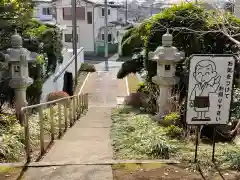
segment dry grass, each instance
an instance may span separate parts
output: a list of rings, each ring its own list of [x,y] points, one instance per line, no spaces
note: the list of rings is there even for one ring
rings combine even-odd
[[[186,163],[190,167],[196,166],[193,164],[195,148],[194,141],[192,141],[190,137],[187,139],[183,136],[174,138],[168,135],[170,128],[168,127],[159,126],[156,122],[152,121],[148,114],[140,114],[134,111],[128,107],[113,109],[112,116],[113,125],[112,127],[111,136],[113,140],[114,155],[116,159],[155,159],[168,158],[182,162]],[[222,169],[226,169],[231,168],[231,169],[240,170],[240,154],[239,148],[236,144],[232,143],[216,143],[215,155],[217,162],[216,162]],[[205,172],[212,168],[211,157],[212,149],[211,145],[200,142],[199,147],[198,156],[199,164],[204,167]],[[165,157],[166,153],[168,156]]]

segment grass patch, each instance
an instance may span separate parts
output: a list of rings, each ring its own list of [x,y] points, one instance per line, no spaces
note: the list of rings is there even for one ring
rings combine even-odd
[[[112,165],[112,168],[113,170],[120,169],[128,170],[133,171],[139,169],[143,169],[147,170],[159,168],[165,166],[165,164],[161,163],[157,163],[141,164],[130,163],[128,164],[120,164]]]
[[[139,82],[135,74],[131,74],[127,76],[129,90],[130,95],[132,93],[136,93],[138,88]]]
[[[185,163],[189,164],[193,163],[195,146],[193,141],[182,138],[175,139],[169,136],[169,128],[161,126],[155,122],[153,122],[147,114],[138,114],[137,112],[133,112],[131,108],[127,107],[122,108],[118,108],[113,110],[112,115],[112,119],[113,123],[112,127],[111,136],[113,140],[114,154],[115,159],[160,159],[169,158],[174,160],[178,160]],[[231,168],[236,170],[240,170],[240,147],[239,147],[233,143],[217,143],[216,145],[215,156],[219,165],[223,169],[227,168]],[[198,154],[200,164],[207,168],[207,167],[211,168],[211,159],[212,147],[213,146],[201,143],[200,142]]]
[[[21,172],[22,170],[22,168],[10,167],[6,167],[2,166],[1,168],[0,166],[0,180],[16,180]]]

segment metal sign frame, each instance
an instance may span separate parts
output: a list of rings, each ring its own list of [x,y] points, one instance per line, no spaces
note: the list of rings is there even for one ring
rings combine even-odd
[[[208,56],[215,57],[233,57],[234,61],[232,85],[230,101],[230,108],[232,103],[233,97],[234,82],[235,72],[235,67],[237,62],[237,58],[236,55],[230,54],[192,54],[189,58],[189,63],[188,72],[190,72],[191,59],[195,56],[210,57]],[[184,115],[186,124],[188,126],[194,126],[198,127],[196,129],[195,150],[194,161],[196,163],[198,162],[197,158],[199,141],[199,135],[201,127],[201,126],[206,125],[207,125],[209,124],[198,124],[196,125],[187,124],[186,118],[187,118],[188,97],[188,93],[185,101],[185,111]],[[216,133],[216,126],[219,125],[224,125],[222,124],[210,124],[209,125],[214,126],[213,127],[213,131],[212,152],[212,162],[215,162],[215,149],[216,139],[215,141]],[[229,113],[228,120],[227,122],[229,123],[232,112],[230,111]],[[189,84],[189,78],[191,77],[188,77],[187,84]],[[188,92],[188,86],[186,90]]]

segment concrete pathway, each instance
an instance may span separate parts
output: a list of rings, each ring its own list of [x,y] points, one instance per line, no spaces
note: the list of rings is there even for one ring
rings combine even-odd
[[[42,161],[55,163],[60,162],[64,162],[67,164],[73,164],[108,160],[112,160],[112,150],[110,136],[111,119],[110,116],[112,108],[116,107],[116,100],[117,96],[122,96],[126,95],[126,91],[125,80],[116,80],[116,74],[121,65],[119,62],[114,62],[108,63],[109,72],[104,72],[105,66],[104,62],[95,65],[98,72],[91,74],[86,84],[83,89],[83,92],[88,92],[90,97],[89,102],[89,110],[86,116],[82,117],[71,129],[69,129],[61,140],[57,140],[54,145],[46,155]],[[38,168],[31,168],[24,174],[24,180],[113,180],[111,166],[90,166],[68,165],[66,166],[61,166]]]

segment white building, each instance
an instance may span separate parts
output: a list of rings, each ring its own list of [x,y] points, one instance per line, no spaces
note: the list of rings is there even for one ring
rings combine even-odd
[[[54,21],[53,11],[54,13],[52,6],[52,0],[34,0],[35,4],[35,7],[33,13],[33,18],[40,21],[44,22],[49,21]]]
[[[98,45],[99,45],[99,41],[104,41],[104,31],[103,27],[105,26],[104,15],[105,12],[103,3],[96,3],[92,1],[88,0],[77,0],[77,8],[76,12],[77,24],[77,33],[78,47],[84,47],[84,52],[95,52]],[[70,48],[72,47],[72,11],[71,0],[56,0],[54,4],[56,11],[56,18],[57,24],[61,26],[65,26],[65,30],[63,33],[63,39],[64,45]],[[113,43],[113,44],[117,42],[117,33],[116,26],[113,22],[118,21],[118,11],[119,5],[115,5],[114,3],[109,2],[108,11],[107,10],[108,15],[109,31],[108,37],[109,43]]]
[[[233,3],[234,5],[234,15],[239,18],[240,18],[240,0],[235,0],[235,3]]]

